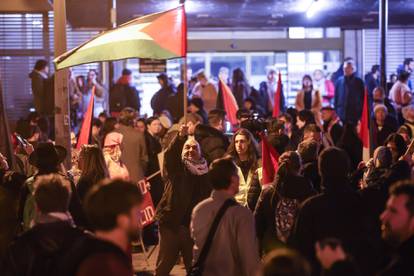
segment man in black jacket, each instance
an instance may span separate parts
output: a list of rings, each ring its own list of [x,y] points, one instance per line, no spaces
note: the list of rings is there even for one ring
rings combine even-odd
[[[204,156],[209,164],[216,159],[223,157],[229,145],[229,140],[223,133],[225,129],[224,128],[225,117],[226,113],[223,111],[218,109],[214,109],[209,112],[208,118],[209,126],[204,125],[200,124],[195,128],[195,139],[199,142],[203,156]]]
[[[315,256],[315,246],[316,242],[330,238],[334,238],[341,241],[347,251],[353,254],[358,264],[366,271],[370,272],[372,263],[370,258],[375,257],[370,250],[369,238],[365,227],[364,218],[362,211],[362,201],[360,196],[356,192],[352,191],[349,181],[347,177],[349,172],[350,165],[349,158],[343,150],[335,147],[330,147],[321,152],[318,162],[319,171],[321,178],[322,193],[305,201],[298,213],[295,227],[291,237],[291,243],[305,256],[311,261],[316,275],[319,269]]]
[[[414,245],[414,184],[411,182],[400,182],[390,188],[390,196],[387,202],[385,210],[380,217],[382,224],[381,228],[382,232],[382,238],[396,249],[388,265],[381,271],[375,274],[381,276],[392,276],[396,275],[403,276],[414,275],[414,269],[413,265],[414,259],[414,253],[413,249]],[[318,257],[327,273],[325,275],[355,275],[355,267],[352,266],[349,261],[345,259],[342,248],[340,247],[333,249],[317,249],[318,253]]]
[[[68,211],[68,207],[71,194],[70,183],[58,174],[51,174],[37,177],[35,185],[34,198],[38,214],[35,222],[35,226],[19,237],[9,248],[0,269],[3,275],[55,275],[59,261],[62,256],[70,247],[74,243],[86,235],[83,231],[79,230],[75,225]]]

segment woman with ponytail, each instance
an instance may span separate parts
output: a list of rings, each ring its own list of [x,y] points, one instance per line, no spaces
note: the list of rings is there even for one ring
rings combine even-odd
[[[299,174],[301,170],[301,163],[300,156],[295,151],[288,151],[281,155],[279,159],[279,168],[275,177],[274,183],[264,190],[261,194],[254,213],[256,224],[256,231],[262,253],[266,253],[277,247],[281,247],[287,240],[292,230],[297,211],[300,204],[306,199],[315,194],[310,182]]]

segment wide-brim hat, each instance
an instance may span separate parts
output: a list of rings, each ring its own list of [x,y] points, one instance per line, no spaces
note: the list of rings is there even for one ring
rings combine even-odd
[[[57,166],[64,161],[67,155],[67,150],[62,146],[58,145],[54,145],[53,143],[48,142],[46,143],[39,143],[35,150],[31,154],[29,157],[29,163],[34,166],[38,168],[53,166]]]

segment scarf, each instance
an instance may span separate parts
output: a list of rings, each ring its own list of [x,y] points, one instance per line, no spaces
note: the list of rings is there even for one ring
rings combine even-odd
[[[183,158],[183,162],[185,166],[190,172],[191,174],[200,176],[203,175],[207,174],[208,170],[208,168],[206,160],[203,158],[198,159],[200,160],[191,160],[187,158]]]

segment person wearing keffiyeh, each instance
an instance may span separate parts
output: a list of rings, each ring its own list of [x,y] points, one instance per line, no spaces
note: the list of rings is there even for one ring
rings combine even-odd
[[[164,168],[166,179],[165,189],[161,200],[157,207],[156,218],[159,222],[160,242],[160,248],[156,266],[156,275],[162,276],[168,275],[175,264],[180,253],[183,257],[187,272],[191,269],[192,259],[192,252],[193,242],[190,235],[189,225],[190,223],[192,210],[196,204],[210,196],[212,190],[211,185],[208,179],[208,165],[201,153],[200,146],[196,140],[187,134],[187,127],[183,125],[167,147],[164,156]]]

